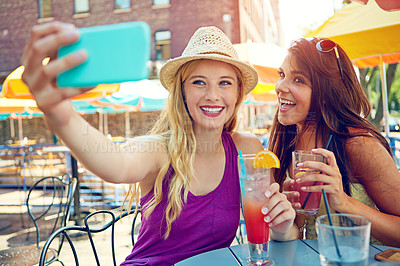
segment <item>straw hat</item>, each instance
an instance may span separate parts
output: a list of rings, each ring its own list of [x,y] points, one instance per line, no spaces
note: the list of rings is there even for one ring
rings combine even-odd
[[[216,60],[231,64],[239,69],[243,76],[244,94],[248,94],[257,85],[258,79],[257,71],[250,65],[239,60],[237,53],[229,39],[221,30],[213,26],[206,27],[201,27],[193,34],[181,56],[167,61],[165,65],[161,68],[159,76],[162,84],[169,92],[173,85],[176,73],[181,66],[185,63],[193,60],[204,59]]]

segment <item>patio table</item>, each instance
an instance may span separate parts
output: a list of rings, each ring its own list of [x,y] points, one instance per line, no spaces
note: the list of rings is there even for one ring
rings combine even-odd
[[[269,250],[271,258],[275,261],[276,265],[300,265],[298,266],[307,265],[320,265],[320,263],[317,240],[293,240],[284,242],[272,241],[269,242]],[[187,259],[176,264],[176,266],[182,266],[189,265],[187,266],[206,265],[210,266],[215,265],[247,265],[246,260],[249,255],[247,243],[241,245],[231,246],[227,248],[224,248],[200,254]],[[370,244],[369,252],[368,265],[397,265],[395,264],[389,264],[374,259],[375,254],[394,247],[375,245]]]

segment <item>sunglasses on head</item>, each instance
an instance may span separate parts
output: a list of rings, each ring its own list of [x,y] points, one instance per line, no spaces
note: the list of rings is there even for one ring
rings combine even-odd
[[[337,60],[338,68],[339,68],[342,81],[344,82],[344,78],[343,71],[339,54],[336,43],[328,39],[324,39],[324,40],[319,41],[316,45],[317,50],[321,52],[329,52],[333,50],[335,51],[335,53]]]

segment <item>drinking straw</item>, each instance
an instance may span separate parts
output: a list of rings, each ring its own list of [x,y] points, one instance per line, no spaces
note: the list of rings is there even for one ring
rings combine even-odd
[[[332,220],[330,212],[330,210],[327,198],[326,193],[324,189],[322,189],[322,192],[324,200],[326,210],[330,226],[333,226]],[[342,257],[340,252],[339,249],[337,242],[335,233],[333,228],[331,228],[334,241],[337,254],[340,259]]]
[[[240,162],[242,175],[245,176],[245,166],[243,158],[243,155],[241,150],[238,150]]]
[[[244,188],[243,179],[241,178],[239,178],[241,194],[242,194],[240,198],[241,213],[243,218],[244,218],[243,204],[242,199],[242,195],[244,195]],[[241,150],[238,150],[240,164],[241,168],[242,176],[245,177],[245,166],[243,158],[243,155]],[[246,227],[243,229],[246,230]]]
[[[300,207],[303,209],[304,209],[310,197],[311,193],[312,192],[308,192],[308,193],[304,202],[302,206]],[[327,144],[325,148],[326,149],[328,150],[330,143],[332,139],[332,133],[329,137]],[[313,186],[316,185],[317,181],[316,180],[313,184]]]
[[[245,164],[243,159],[243,155],[241,150],[238,150],[240,165],[242,176],[244,179],[245,175]],[[239,181],[240,183],[241,193],[244,193],[244,186],[242,178],[240,178]]]

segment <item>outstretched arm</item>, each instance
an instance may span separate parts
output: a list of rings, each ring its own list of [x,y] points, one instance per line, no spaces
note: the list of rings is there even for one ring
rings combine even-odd
[[[25,68],[22,79],[27,84],[39,107],[45,116],[48,127],[68,146],[75,157],[94,173],[107,181],[117,183],[129,183],[141,181],[144,177],[149,175],[159,164],[159,160],[155,160],[152,156],[158,156],[150,149],[143,149],[145,152],[124,152],[99,131],[88,124],[72,107],[71,97],[91,89],[65,88],[58,88],[56,82],[57,75],[84,62],[88,55],[83,51],[78,52],[61,58],[57,58],[57,51],[59,47],[76,42],[79,38],[79,33],[73,25],[59,22],[52,22],[34,26],[29,40],[25,48],[21,61]],[[51,57],[48,65],[42,65],[42,61],[47,57]]]

